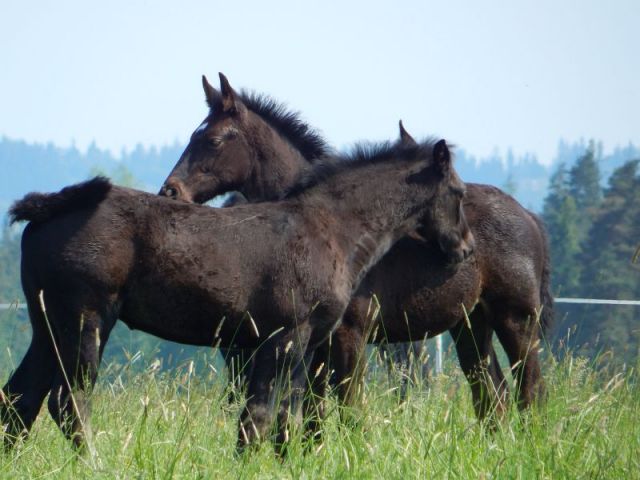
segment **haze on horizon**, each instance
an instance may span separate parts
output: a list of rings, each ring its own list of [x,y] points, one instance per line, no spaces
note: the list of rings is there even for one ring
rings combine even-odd
[[[605,150],[632,142],[640,145],[640,63],[637,59],[640,43],[636,28],[640,15],[640,3],[630,0],[604,3],[596,0],[564,2],[540,1],[480,3],[459,1],[428,5],[423,1],[392,2],[216,2],[122,1],[94,4],[73,0],[65,2],[5,3],[0,21],[0,136],[67,146],[73,142],[81,149],[93,142],[116,153],[139,143],[149,146],[186,141],[206,114],[200,80],[203,73],[217,86],[217,71],[225,72],[235,88],[246,87],[286,102],[339,148],[362,139],[378,140],[395,138],[400,117],[414,136],[438,135],[481,157],[511,148],[517,153],[534,152],[543,163],[551,162],[561,137],[571,141],[586,137],[604,141]]]

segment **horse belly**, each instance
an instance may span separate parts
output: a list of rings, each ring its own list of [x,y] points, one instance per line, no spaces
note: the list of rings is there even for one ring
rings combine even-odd
[[[205,302],[193,302],[193,299],[174,291],[166,294],[133,292],[124,302],[121,311],[120,319],[132,329],[141,330],[164,339],[180,343],[202,346],[215,346],[221,342],[216,334],[219,326],[225,315],[218,308]]]

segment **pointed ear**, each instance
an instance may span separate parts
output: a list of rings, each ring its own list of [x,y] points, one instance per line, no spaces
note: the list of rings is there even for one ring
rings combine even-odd
[[[210,109],[214,109],[214,107],[220,100],[220,93],[213,87],[209,83],[205,75],[202,75],[202,83],[205,94],[207,104]]]
[[[400,141],[402,145],[409,146],[415,146],[418,144],[417,143],[413,137],[408,133],[404,127],[402,120],[400,120],[399,123],[400,137]]]
[[[230,85],[228,80],[224,74],[220,72],[219,74],[222,97],[223,112],[233,114],[239,110],[238,106],[239,102],[237,94]]]
[[[433,159],[434,165],[441,173],[446,174],[450,171],[451,165],[451,157],[449,149],[445,140],[442,139],[436,143],[433,148]]]

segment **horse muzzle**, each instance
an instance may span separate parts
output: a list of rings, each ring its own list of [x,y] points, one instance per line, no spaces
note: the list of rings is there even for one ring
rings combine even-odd
[[[475,249],[475,240],[470,230],[459,242],[454,248],[446,248],[441,241],[441,248],[448,256],[450,264],[456,265],[471,257]]]
[[[475,239],[470,230],[465,235],[465,236],[461,243],[460,248],[461,255],[463,260],[465,260],[471,256],[475,250]]]
[[[179,180],[169,178],[165,183],[160,190],[159,193],[160,196],[164,196],[175,200],[179,200],[187,202],[192,204],[193,200],[185,188],[183,183]]]

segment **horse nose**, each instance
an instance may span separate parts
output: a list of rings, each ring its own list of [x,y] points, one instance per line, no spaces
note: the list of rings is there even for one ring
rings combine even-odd
[[[470,230],[463,240],[462,251],[464,259],[469,258],[473,253],[475,249],[475,239],[472,233],[471,234]]]
[[[172,187],[165,185],[163,185],[158,194],[161,196],[165,196],[171,198],[175,198],[177,195],[177,190]]]
[[[178,182],[174,180],[167,180],[160,190],[159,195],[168,197],[173,199],[177,199],[181,193],[181,189]]]

